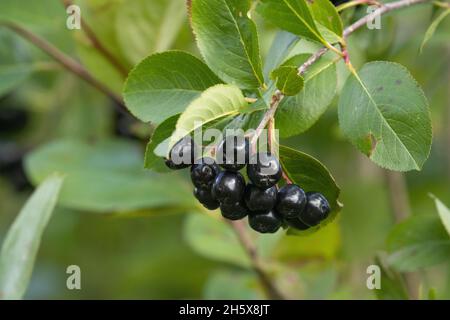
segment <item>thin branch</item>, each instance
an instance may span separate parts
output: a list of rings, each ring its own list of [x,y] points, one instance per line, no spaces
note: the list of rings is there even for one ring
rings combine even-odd
[[[384,4],[379,8],[370,14],[360,19],[353,24],[346,28],[344,32],[344,38],[348,37],[348,36],[361,27],[371,22],[377,18],[391,11],[406,7],[413,5],[431,1],[429,0],[402,0],[396,2],[388,3]]]
[[[255,246],[252,240],[247,232],[246,227],[243,221],[227,221],[232,227],[238,238],[242,246],[246,252],[249,257],[252,264],[253,269],[257,275],[267,294],[270,299],[277,300],[282,300],[286,298],[279,290],[272,281],[272,280],[262,265]]]
[[[278,89],[272,97],[272,100],[270,104],[270,107],[264,115],[263,119],[261,121],[256,129],[251,142],[252,145],[256,145],[258,139],[269,122],[274,116],[279,105],[279,104],[284,97],[284,94],[280,91]]]
[[[83,31],[86,35],[95,49],[108,60],[113,67],[125,78],[128,74],[128,70],[100,41],[93,30],[86,22],[81,16],[80,18],[81,26]],[[73,1],[69,0],[62,0],[62,1],[66,8],[73,4]]]
[[[115,101],[118,106],[122,107],[121,111],[125,110],[125,106],[121,97],[112,91],[106,86],[95,78],[78,62],[64,53],[44,39],[24,28],[14,23],[4,22],[0,22],[0,26],[4,26],[8,28],[25,39],[32,43],[50,56],[63,66],[64,68],[73,73]]]

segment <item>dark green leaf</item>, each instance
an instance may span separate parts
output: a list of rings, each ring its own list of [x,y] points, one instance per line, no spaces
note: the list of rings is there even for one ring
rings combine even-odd
[[[319,42],[326,42],[316,25],[312,14],[305,0],[261,0],[256,10],[268,21],[280,28],[302,37]]]
[[[250,1],[244,0],[192,0],[190,6],[191,24],[197,39],[197,44],[206,62],[217,75],[226,82],[234,84],[243,89],[251,89],[261,87],[264,83],[257,31],[254,22],[248,18],[247,13],[250,9]]]
[[[144,60],[130,73],[124,89],[124,98],[127,106],[132,114],[141,120],[145,122],[151,121],[155,123],[160,123],[172,116],[184,111],[191,101],[198,97],[202,91],[221,82],[203,62],[188,53],[177,51],[169,51],[150,56]]]
[[[331,1],[327,0],[315,0],[311,1],[307,1],[312,13],[314,18],[318,23],[326,28],[332,32],[340,38],[343,34],[343,24],[341,19],[335,7]]]
[[[372,62],[367,64],[360,70],[359,75],[351,75],[344,86],[339,103],[339,120],[341,129],[347,138],[362,152],[381,167],[399,171],[420,170],[428,157],[431,146],[432,131],[428,103],[421,88],[404,67],[398,64],[389,62]]]
[[[284,95],[289,96],[293,96],[299,93],[303,89],[304,85],[304,81],[303,77],[299,75],[298,68],[294,66],[282,66],[272,72],[272,78],[276,80],[276,86]]]

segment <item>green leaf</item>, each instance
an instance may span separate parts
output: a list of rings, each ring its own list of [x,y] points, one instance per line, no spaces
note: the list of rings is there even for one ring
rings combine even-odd
[[[388,62],[372,62],[366,64],[357,75],[351,75],[343,88],[339,103],[339,120],[341,129],[347,138],[362,152],[381,167],[398,171],[420,170],[428,157],[430,151],[432,134],[430,117],[427,101],[422,90],[407,70],[399,64]]]
[[[250,1],[246,0],[190,0],[190,6],[191,24],[197,40],[198,47],[206,62],[217,75],[226,82],[234,84],[243,89],[250,89],[262,87],[264,83],[257,30],[254,22],[248,18],[247,13],[250,9]]]
[[[295,35],[291,33],[283,31],[279,31],[276,35],[273,41],[266,58],[265,57],[264,72],[265,79],[269,80],[270,73],[275,69],[285,60],[287,56],[296,45],[300,39]]]
[[[277,111],[275,124],[279,130],[280,137],[288,137],[297,135],[303,133],[316,123],[331,103],[336,93],[337,81],[336,67],[334,61],[323,58],[311,66],[304,75],[305,79],[304,88],[300,93],[293,97],[287,97],[283,99]],[[301,54],[291,58],[282,65],[300,66],[309,58],[309,54]]]
[[[220,214],[213,216],[214,213],[210,214],[200,213],[192,213],[187,218],[184,228],[184,237],[188,244],[194,251],[203,256],[211,259],[236,265],[241,267],[248,268],[251,264],[249,259],[232,229],[228,226],[224,220],[220,218]]]
[[[264,19],[270,22],[280,28],[302,37],[315,41],[322,42],[322,43],[326,42],[315,23],[313,16],[305,0],[261,0],[257,8],[257,12],[264,17]]]
[[[131,2],[127,1],[122,2],[117,11],[116,23],[115,25],[118,42],[124,53],[131,63],[136,64],[151,53],[164,51],[170,49],[183,25],[185,22],[186,13],[184,9],[185,0],[155,0],[151,1],[145,0],[135,0]]]
[[[201,126],[227,116],[237,115],[241,110],[247,107],[247,103],[240,89],[232,85],[217,85],[210,88],[205,91],[187,107],[178,120],[175,131],[172,136],[170,146],[171,146],[182,138]]]
[[[152,55],[142,61],[129,75],[123,93],[126,104],[131,113],[141,120],[145,122],[151,121],[156,123],[160,123],[172,116],[184,111],[191,101],[198,97],[200,93],[208,88],[221,82],[203,62],[188,53],[177,51],[170,51]]]
[[[433,195],[430,196],[434,199],[437,210],[442,223],[450,237],[450,209],[436,197]]]
[[[143,155],[138,145],[122,140],[110,140],[87,143],[76,140],[59,140],[44,146],[38,149],[27,156],[25,165],[27,174],[34,183],[39,183],[50,173],[56,171],[66,174],[65,183],[60,195],[60,203],[68,208],[104,213],[132,211],[152,208],[157,209],[164,207],[192,207],[193,203],[191,188],[175,176],[168,179],[167,176],[145,171],[142,167],[142,161]],[[167,197],[167,190],[171,190],[174,197]]]
[[[21,210],[8,232],[3,243],[0,255],[0,298],[5,299],[21,299],[25,293],[31,276],[35,260],[39,247],[42,235],[49,221],[57,201],[58,197],[64,178],[58,175],[52,175],[43,181],[42,183],[29,199]]]
[[[438,264],[450,260],[450,240],[448,235],[440,220],[435,215],[418,215],[410,218],[394,227],[387,240],[387,245],[390,255],[386,261],[397,270],[408,272]]]
[[[401,275],[387,266],[386,264],[384,255],[378,255],[375,259],[375,265],[379,266],[381,270],[381,288],[374,291],[378,299],[383,300],[408,300],[408,293],[406,289],[405,284]]]
[[[272,78],[276,80],[276,86],[284,95],[289,96],[293,96],[299,93],[303,89],[304,85],[304,81],[303,77],[299,75],[297,67],[293,66],[282,66],[272,72]]]
[[[154,152],[158,145],[170,137],[175,130],[177,122],[180,116],[180,113],[169,118],[160,124],[155,130],[146,148],[144,164],[145,168],[149,169],[153,169],[160,172],[161,167],[164,166],[162,158],[157,156]]]
[[[343,24],[341,18],[332,2],[328,0],[314,0],[312,1],[307,1],[309,8],[310,8],[314,18],[318,23],[326,28],[332,32],[338,37],[342,37],[343,33]]]
[[[327,168],[316,159],[302,152],[284,146],[280,146],[279,151],[280,162],[285,173],[293,183],[297,184],[307,192],[313,191],[322,193],[326,198],[331,206],[332,212],[328,218],[319,226],[307,231],[307,233],[315,231],[333,220],[337,213],[341,209],[341,205],[338,200],[340,190]],[[303,232],[296,232],[293,230],[293,234],[300,234]]]
[[[426,32],[420,48],[420,52],[422,52],[427,42],[431,39],[440,23],[446,18],[446,16],[450,14],[450,8],[444,11],[431,23]]]

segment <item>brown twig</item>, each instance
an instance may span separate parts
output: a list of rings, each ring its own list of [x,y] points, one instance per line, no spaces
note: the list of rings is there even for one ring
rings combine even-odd
[[[125,110],[125,106],[121,97],[112,91],[106,86],[95,78],[78,62],[64,53],[41,37],[22,27],[14,23],[6,22],[0,22],[0,26],[4,26],[30,42],[61,64],[64,68],[73,73],[115,101],[118,106],[122,107],[121,110]]]
[[[82,30],[84,32],[94,48],[109,61],[112,66],[125,78],[128,74],[128,69],[108,50],[101,42],[93,30],[86,22],[81,16],[80,19]],[[66,8],[72,5],[74,1],[68,0],[61,0]]]
[[[256,247],[249,235],[247,231],[244,223],[242,220],[238,221],[229,221],[227,220],[232,227],[240,242],[249,257],[254,271],[257,275],[269,298],[275,300],[282,300],[286,298],[279,290],[275,285],[263,266],[259,257],[257,251]]]

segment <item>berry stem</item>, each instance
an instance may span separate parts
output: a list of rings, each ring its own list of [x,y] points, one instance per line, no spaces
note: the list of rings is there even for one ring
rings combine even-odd
[[[265,290],[268,297],[273,300],[282,300],[287,299],[279,290],[275,285],[262,264],[255,245],[248,233],[245,225],[243,220],[233,221],[226,220],[231,226],[236,234],[242,246],[246,252],[249,257],[252,264],[252,268],[257,275],[261,283]]]
[[[293,183],[292,181],[284,171],[283,169],[282,174],[282,176],[284,180],[285,180],[287,184],[293,184]]]

